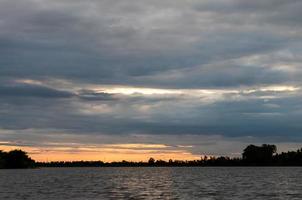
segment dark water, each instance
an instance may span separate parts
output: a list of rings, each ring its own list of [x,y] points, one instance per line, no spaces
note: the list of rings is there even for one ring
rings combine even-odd
[[[217,200],[224,199],[249,199],[253,200],[257,199],[262,200],[278,199],[282,200],[291,199],[302,199],[302,168],[56,168],[50,169],[18,170],[0,170],[0,200],[46,200],[50,199],[59,200],[85,200],[108,199],[203,199],[207,200],[213,199]]]

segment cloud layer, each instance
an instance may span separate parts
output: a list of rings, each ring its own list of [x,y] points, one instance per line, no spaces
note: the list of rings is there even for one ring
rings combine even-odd
[[[0,132],[1,140],[14,144],[23,140],[22,133],[39,144],[38,135],[50,134],[49,130],[64,134],[92,137],[103,135],[115,141],[114,137],[122,137],[117,143],[148,143],[148,141],[134,141],[130,135],[141,134],[159,138],[169,137],[171,142],[165,142],[169,145],[179,144],[173,137],[192,135],[184,141],[189,147],[195,135],[205,140],[209,137],[219,136],[221,141],[239,140],[245,145],[245,138],[254,138],[256,142],[292,142],[301,143],[302,139],[300,135],[302,128],[300,121],[302,114],[301,89],[302,34],[301,17],[302,2],[297,0],[283,1],[279,0],[255,1],[249,2],[241,0],[203,0],[131,1],[125,0],[109,1],[27,0],[1,0],[0,5]],[[197,154],[202,154],[201,143],[187,151]],[[10,136],[6,131],[13,131],[14,138]],[[28,134],[28,130],[33,130],[35,135]],[[77,143],[85,143],[82,139],[78,139]],[[153,139],[149,143],[157,143]],[[234,152],[227,148],[230,153]]]

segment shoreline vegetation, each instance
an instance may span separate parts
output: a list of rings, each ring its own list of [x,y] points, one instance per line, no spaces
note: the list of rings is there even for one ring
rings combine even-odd
[[[170,159],[169,161],[159,160],[155,160],[154,158],[150,158],[147,162],[131,162],[127,161],[115,162],[91,161],[69,161],[47,162],[36,162],[29,157],[27,153],[21,150],[13,150],[8,152],[0,151],[0,169],[34,168],[49,167],[192,167],[221,166],[292,166],[302,166],[302,148],[296,151],[292,151],[277,153],[277,148],[275,145],[263,144],[262,146],[248,145],[243,151],[241,158],[233,158],[222,156],[217,157],[211,156],[204,156],[199,160],[184,161],[182,160],[174,160]]]

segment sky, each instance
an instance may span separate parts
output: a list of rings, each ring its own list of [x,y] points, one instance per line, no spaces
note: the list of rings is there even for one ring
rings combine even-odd
[[[159,159],[198,159],[203,155],[221,155],[235,157],[240,156],[243,148],[249,144],[274,143],[280,151],[295,150],[302,146],[302,77],[302,1],[296,0],[128,0],[0,0],[0,149],[8,150],[18,148],[28,151],[31,157],[40,161],[65,160],[98,160],[109,161],[130,160],[134,161],[147,160],[150,156]]]

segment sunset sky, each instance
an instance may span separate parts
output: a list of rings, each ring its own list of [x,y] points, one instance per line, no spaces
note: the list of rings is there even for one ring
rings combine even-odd
[[[198,159],[203,155],[240,156],[243,148],[249,144],[274,143],[280,151],[295,150],[302,146],[302,11],[302,0],[101,0],[0,0],[0,149],[7,150],[18,148],[28,151],[31,157],[40,161],[67,160],[97,160],[110,161],[131,160],[135,161],[146,160],[150,157],[157,159]]]

